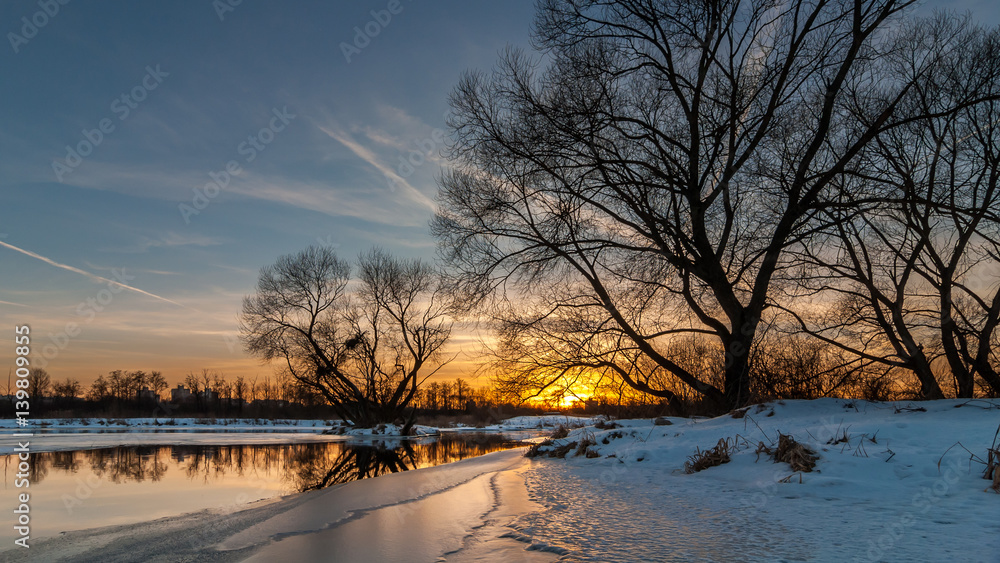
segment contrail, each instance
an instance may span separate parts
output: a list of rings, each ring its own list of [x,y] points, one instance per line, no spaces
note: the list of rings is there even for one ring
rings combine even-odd
[[[48,258],[27,250],[22,249],[4,242],[0,241],[0,246],[8,248],[23,254],[37,259],[59,268],[83,275],[93,280],[111,284],[169,303],[182,307],[185,306],[174,301],[128,285],[123,283],[96,275],[74,267],[56,262]]]
[[[418,203],[433,211],[437,209],[433,201],[413,186],[405,179],[395,172],[392,168],[385,165],[380,162],[371,151],[350,139],[347,135],[338,132],[334,130],[319,126],[320,130],[349,149],[357,156],[381,172],[388,178],[390,178],[410,192],[410,196]]]

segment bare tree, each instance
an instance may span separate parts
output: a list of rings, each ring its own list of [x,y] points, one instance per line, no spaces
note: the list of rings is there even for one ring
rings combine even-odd
[[[98,377],[91,385],[87,395],[88,399],[95,402],[102,402],[113,396],[108,380],[103,375],[99,375]]]
[[[204,407],[212,407],[212,398],[216,390],[212,387],[215,380],[215,373],[207,368],[202,368],[202,372],[200,376],[200,381],[202,393],[204,394]]]
[[[76,398],[81,395],[82,388],[78,379],[66,378],[63,382],[57,383],[53,385],[53,392],[55,396],[62,398],[71,400]]]
[[[246,400],[251,396],[249,386],[244,376],[242,374],[237,376],[232,385],[232,394],[237,403],[239,411],[242,413]]]
[[[161,398],[162,393],[168,388],[168,383],[160,371],[152,371],[149,375],[146,383],[151,390],[155,393],[158,399]]]
[[[28,375],[28,392],[31,397],[39,400],[46,396],[50,393],[52,384],[50,374],[43,368],[31,368]]]
[[[418,261],[397,260],[377,248],[359,257],[357,290],[349,291],[350,267],[329,248],[311,247],[297,254],[283,256],[261,271],[255,294],[244,299],[240,331],[248,352],[265,360],[281,360],[292,377],[323,395],[341,417],[363,427],[403,419],[420,383],[440,368],[439,353],[449,336],[451,327],[434,269]],[[412,412],[405,429],[412,425]]]
[[[541,335],[561,333],[565,347],[540,364],[536,373],[557,375],[570,368],[612,372],[639,390],[669,399],[676,393],[657,384],[664,372],[722,407],[735,407],[751,401],[749,356],[763,312],[790,281],[786,252],[823,224],[822,211],[844,204],[838,178],[878,136],[915,118],[899,110],[913,94],[913,85],[935,64],[945,46],[929,40],[917,51],[891,30],[912,0],[819,1],[719,0],[702,2],[660,1],[544,0],[538,8],[536,42],[550,63],[543,73],[521,52],[507,52],[492,76],[474,72],[465,77],[452,95],[455,170],[442,179],[441,208],[433,226],[463,302],[488,306],[505,331],[511,318],[528,340],[549,347]],[[709,334],[719,342],[725,358],[721,385],[689,371],[663,353],[666,342],[678,334]],[[895,71],[910,54],[909,73]],[[881,79],[891,69],[894,80]]]
[[[202,388],[201,380],[198,375],[193,372],[189,372],[185,377],[184,383],[188,388],[193,397],[194,397],[196,406],[200,409],[203,405]]]
[[[802,281],[814,294],[836,295],[837,306],[825,315],[792,315],[810,333],[867,361],[912,371],[921,384],[920,394],[928,399],[944,397],[937,374],[951,371],[956,397],[973,397],[976,375],[987,389],[1000,393],[997,357],[992,346],[1000,319],[1000,289],[989,280],[1000,259],[1000,108],[996,99],[1000,91],[1000,35],[970,26],[967,20],[945,17],[913,26],[904,33],[916,45],[931,40],[949,46],[936,69],[915,82],[909,110],[915,117],[908,125],[881,133],[854,167],[846,170],[841,182],[851,187],[843,193],[871,195],[870,204],[827,210],[832,237],[821,236],[802,249],[809,267]]]
[[[78,380],[67,377],[64,381],[53,384],[53,394],[56,398],[58,403],[65,407],[72,407],[76,398],[81,395],[82,389],[81,385]]]

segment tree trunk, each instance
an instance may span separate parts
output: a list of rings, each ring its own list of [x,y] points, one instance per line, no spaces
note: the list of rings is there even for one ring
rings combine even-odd
[[[918,378],[921,384],[920,395],[922,399],[932,400],[943,399],[944,395],[929,363],[921,350],[918,349],[907,361],[908,366]]]
[[[749,350],[753,335],[747,336],[738,332],[725,342],[725,361],[724,386],[725,406],[727,410],[740,408],[749,404],[751,399],[750,390],[749,355]]]

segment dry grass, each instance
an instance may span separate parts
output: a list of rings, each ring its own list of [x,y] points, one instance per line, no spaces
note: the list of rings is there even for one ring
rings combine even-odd
[[[552,439],[561,439],[567,437],[569,433],[569,429],[565,426],[560,424],[553,432],[550,437]]]
[[[710,467],[718,466],[731,461],[730,455],[735,449],[735,445],[726,439],[720,439],[716,446],[708,450],[702,451],[697,448],[695,454],[691,455],[685,463],[684,466],[685,473],[690,474],[701,471]]]
[[[530,458],[538,457],[540,455],[546,454],[547,452],[541,450],[541,448],[550,446],[554,443],[548,439],[541,442],[535,443],[531,445],[524,455]]]
[[[596,445],[596,441],[593,435],[591,434],[585,436],[577,445],[575,452],[575,456],[585,455],[589,458],[595,457],[597,456],[596,452],[592,452],[588,448],[591,446]],[[590,454],[594,453],[594,455]]]
[[[815,466],[819,456],[811,449],[795,441],[792,436],[779,433],[779,438],[777,448],[772,448],[760,442],[756,451],[758,456],[762,453],[769,455],[774,462],[788,462],[794,471],[803,472],[811,472]]]
[[[530,458],[545,456],[555,458],[565,458],[570,451],[577,447],[578,442],[574,441],[567,444],[556,446],[552,440],[545,440],[545,441],[532,445],[524,455]]]

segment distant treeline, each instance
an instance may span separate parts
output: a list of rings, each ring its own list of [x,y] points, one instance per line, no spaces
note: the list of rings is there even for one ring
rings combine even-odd
[[[78,417],[83,416],[183,416],[293,418],[336,418],[334,412],[322,397],[291,377],[276,377],[247,378],[242,375],[230,378],[220,371],[204,369],[198,374],[189,372],[181,382],[171,388],[161,371],[114,370],[100,376],[87,387],[74,377],[57,381],[43,368],[34,368],[29,375],[29,391],[32,416]],[[470,415],[469,423],[495,421],[505,416],[543,411],[550,407],[540,403],[532,406],[508,404],[499,400],[492,389],[473,387],[461,377],[451,381],[436,381],[427,383],[419,389],[411,406],[424,418],[439,415]],[[0,400],[0,408],[5,416],[13,416],[12,388],[8,388]]]

